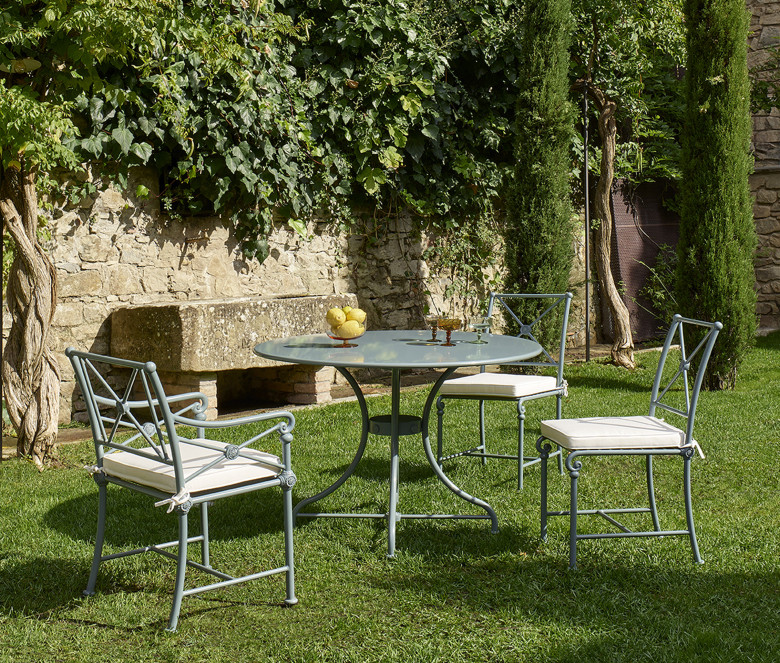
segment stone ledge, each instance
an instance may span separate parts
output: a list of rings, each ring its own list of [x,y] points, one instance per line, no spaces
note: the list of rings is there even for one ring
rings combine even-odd
[[[115,310],[111,317],[111,355],[156,362],[159,371],[172,372],[209,372],[273,366],[280,364],[256,356],[252,350],[257,343],[267,340],[324,331],[326,310],[334,306],[357,306],[357,296],[352,294],[264,298],[252,297],[217,300],[173,302],[135,306]]]

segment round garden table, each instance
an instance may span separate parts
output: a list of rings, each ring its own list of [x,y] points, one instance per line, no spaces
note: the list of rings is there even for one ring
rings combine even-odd
[[[267,359],[297,364],[333,366],[343,375],[355,393],[362,415],[360,440],[355,456],[346,470],[335,482],[320,492],[299,502],[293,511],[296,517],[386,518],[388,525],[388,557],[394,557],[396,524],[402,519],[491,519],[493,533],[498,531],[496,514],[488,503],[463,491],[450,480],[439,466],[430,444],[428,426],[430,411],[441,384],[459,367],[478,366],[526,360],[539,354],[543,350],[537,342],[512,336],[486,334],[481,338],[487,343],[475,344],[476,333],[454,332],[452,336],[453,345],[448,347],[441,342],[429,342],[430,331],[382,331],[367,331],[362,337],[352,340],[353,347],[344,347],[324,334],[307,335],[263,342],[253,348],[256,354]],[[485,514],[411,514],[398,512],[399,484],[399,436],[421,434],[426,457],[432,469],[441,482],[462,499],[484,509]],[[342,513],[302,512],[304,508],[334,492],[353,474],[364,453],[369,433],[390,437],[390,473],[389,504],[388,513]],[[400,414],[400,371],[411,369],[445,369],[430,390],[421,416]],[[350,370],[362,368],[377,368],[391,371],[391,414],[369,417],[364,394]]]

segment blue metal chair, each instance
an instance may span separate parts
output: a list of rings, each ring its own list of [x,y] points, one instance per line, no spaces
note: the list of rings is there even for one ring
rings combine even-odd
[[[290,448],[294,418],[292,414],[282,411],[253,415],[231,420],[205,421],[207,397],[200,393],[165,395],[154,362],[142,363],[69,349],[65,351],[73,366],[77,383],[84,397],[94,439],[97,463],[89,469],[99,489],[98,525],[92,565],[85,596],[94,594],[100,564],[104,561],[152,551],[178,561],[173,600],[167,630],[175,632],[183,597],[279,573],[286,574],[286,605],[297,604],[294,587],[292,488],[296,480],[290,465]],[[262,489],[281,487],[283,495],[284,565],[235,578],[213,568],[210,561],[208,512],[211,505],[219,499]],[[168,513],[174,512],[178,522],[178,539],[168,542],[106,555],[102,553],[105,534],[108,484],[114,484],[156,498],[155,506],[167,505]],[[205,429],[222,429],[254,423],[263,424],[264,428],[239,444],[228,444],[206,438]],[[184,589],[187,565],[218,578],[216,582]],[[281,457],[253,449],[250,445],[273,434],[278,435],[281,445]],[[195,537],[188,534],[188,514],[193,506],[200,506],[201,533]],[[188,543],[200,542],[201,562],[188,559]],[[194,437],[184,437],[178,426],[192,427],[196,430]],[[177,547],[174,555],[167,548]]]
[[[723,325],[719,322],[710,323],[675,315],[663,346],[651,393],[649,415],[550,420],[541,422],[541,435],[536,444],[542,459],[541,498],[541,538],[546,541],[548,516],[570,516],[570,568],[575,569],[577,541],[586,539],[685,535],[689,537],[695,563],[702,563],[696,539],[692,509],[690,474],[691,459],[697,451],[704,457],[693,435],[694,418],[702,380],[714,343]],[[649,506],[636,508],[610,508],[582,510],[578,508],[578,481],[582,468],[581,457],[588,456],[645,456]],[[655,455],[681,456],[683,460],[683,487],[687,528],[682,530],[661,530],[657,513],[653,482],[653,459]],[[548,511],[547,502],[546,463],[552,449],[550,442],[569,451],[565,463],[571,479],[570,507],[569,511]],[[577,534],[577,521],[579,515],[599,515],[621,531]],[[652,531],[633,531],[612,516],[621,513],[651,513],[653,527]],[[663,388],[665,366],[674,342],[679,344],[681,359],[676,369]],[[686,350],[685,329],[692,327],[707,330],[692,352]],[[659,409],[685,419],[685,426],[678,429],[655,415]],[[688,374],[693,360],[697,360],[696,375],[692,389],[689,383]]]
[[[518,489],[523,489],[523,469],[540,462],[539,456],[524,456],[524,426],[527,401],[550,397],[556,397],[556,417],[561,418],[562,400],[568,389],[563,376],[567,327],[572,294],[568,292],[560,294],[526,294],[490,293],[487,315],[494,316],[497,310],[514,320],[519,330],[518,336],[537,340],[539,325],[556,311],[560,312],[558,346],[551,352],[543,346],[543,354],[534,360],[514,363],[510,366],[555,369],[555,376],[485,372],[484,366],[478,374],[459,377],[445,381],[442,385],[437,402],[438,419],[437,458],[440,466],[447,460],[463,456],[480,457],[484,465],[487,458],[516,459],[518,466]],[[467,399],[479,401],[479,446],[446,455],[443,452],[443,420],[445,399]],[[517,454],[488,453],[485,440],[485,404],[487,400],[516,402],[518,421]],[[528,324],[519,317],[511,305],[518,300],[531,300],[538,302],[542,311]],[[560,473],[564,474],[560,450],[550,455],[558,455]],[[557,351],[557,358],[552,355]]]

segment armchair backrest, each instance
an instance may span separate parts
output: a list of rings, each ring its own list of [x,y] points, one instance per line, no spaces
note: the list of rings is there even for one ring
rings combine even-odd
[[[693,440],[693,427],[698,398],[708,362],[716,339],[723,326],[721,322],[708,322],[687,318],[678,314],[674,316],[663,346],[652,389],[649,414],[655,417],[658,409],[684,417],[687,421],[686,430],[686,443],[690,444]],[[670,355],[670,351],[674,345],[679,345],[681,355],[679,366],[663,387],[665,365]],[[688,352],[685,340],[685,328],[696,327],[706,330],[693,351]],[[671,393],[671,388],[680,381],[682,382],[683,403],[678,407],[661,401]],[[688,376],[693,360],[696,360],[696,373],[692,387],[689,382]]]
[[[182,470],[179,442],[173,416],[189,412],[195,420],[204,421],[208,403],[205,395],[198,392],[166,396],[154,362],[145,363],[80,351],[68,347],[66,354],[74,369],[76,381],[83,395],[93,435],[98,467],[102,467],[103,457],[113,450],[125,451],[173,466],[176,473],[178,489],[182,489],[185,481]],[[172,413],[171,403],[183,404],[181,408]],[[203,431],[198,429],[198,435],[203,437]]]
[[[567,330],[572,293],[568,292],[559,294],[530,294],[500,293],[490,292],[487,315],[492,317],[498,311],[515,322],[518,330],[517,336],[531,339],[541,344],[543,349],[542,354],[533,360],[512,363],[511,365],[533,367],[555,367],[559,386],[563,381],[563,372]],[[560,314],[560,335],[547,348],[539,339],[539,326],[542,321],[550,319],[556,312]],[[512,302],[531,300],[538,304],[534,313],[528,316],[517,312],[517,307],[511,307]],[[557,349],[557,358],[553,355]]]

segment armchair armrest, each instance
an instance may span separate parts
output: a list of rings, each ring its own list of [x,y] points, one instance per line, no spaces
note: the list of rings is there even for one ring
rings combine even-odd
[[[271,411],[273,412],[259,413],[231,419],[226,419],[211,421],[203,421],[194,419],[177,414],[173,414],[174,423],[198,428],[219,429],[226,428],[279,419],[286,419],[289,423],[288,430],[292,430],[295,423],[295,419],[292,413],[285,411]]]

